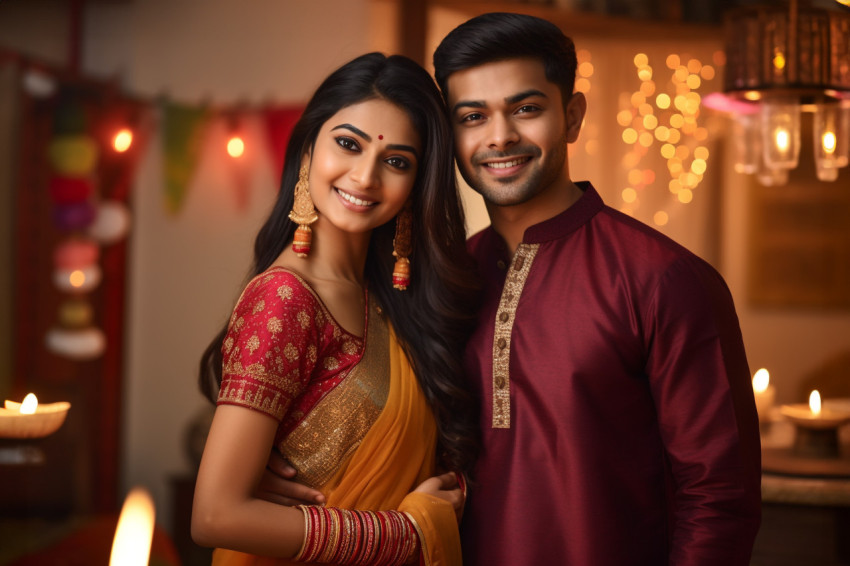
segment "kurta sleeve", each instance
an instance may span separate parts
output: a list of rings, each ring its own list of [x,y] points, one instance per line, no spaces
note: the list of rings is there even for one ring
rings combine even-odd
[[[695,257],[686,257],[673,263],[660,280],[646,313],[648,361],[646,367],[658,414],[661,437],[668,456],[673,477],[671,546],[669,564],[679,566],[745,566],[749,563],[752,545],[760,523],[760,441],[749,371],[737,318],[729,291],[719,274],[705,262]]]
[[[317,302],[311,293],[292,275],[282,272],[261,274],[247,285],[233,312],[223,344],[223,372],[218,404],[229,404],[247,407],[267,414],[281,421],[295,398],[305,389],[316,363],[320,335],[316,325]]]

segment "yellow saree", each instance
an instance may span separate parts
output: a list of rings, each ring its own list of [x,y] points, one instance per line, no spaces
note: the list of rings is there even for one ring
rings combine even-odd
[[[350,509],[377,510],[395,509],[406,513],[415,525],[419,535],[423,563],[430,566],[456,566],[462,563],[457,522],[452,506],[444,500],[421,493],[410,493],[418,484],[435,474],[436,422],[407,359],[391,328],[370,306],[366,351],[360,375],[351,375],[320,402],[282,444],[281,449],[299,471],[299,478],[326,494],[327,506]],[[328,449],[316,450],[316,425],[323,434],[317,441],[326,443],[327,420],[345,418],[345,426],[340,426],[340,421],[331,421],[335,428],[363,429],[362,439],[353,443],[348,439],[329,450],[338,459],[329,464]],[[213,566],[264,566],[289,564],[293,561],[255,556],[218,548],[213,557]],[[375,385],[367,382],[374,373],[383,381],[387,399],[381,408],[374,409]],[[352,405],[353,398],[360,407],[356,410],[340,410]],[[375,414],[365,424],[363,415],[370,411]],[[385,383],[388,368],[388,391]],[[370,372],[380,366],[383,371]],[[364,412],[363,405],[372,407]]]

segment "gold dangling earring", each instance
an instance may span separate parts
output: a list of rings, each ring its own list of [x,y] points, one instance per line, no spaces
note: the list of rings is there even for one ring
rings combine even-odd
[[[318,217],[309,193],[308,167],[305,163],[299,171],[299,178],[295,186],[293,207],[288,217],[298,225],[293,238],[292,248],[298,257],[306,258],[311,249],[312,233],[310,226]]]
[[[412,208],[409,200],[396,217],[396,227],[395,236],[393,242],[393,256],[397,258],[394,266],[392,279],[394,288],[400,290],[406,290],[410,282],[410,264],[409,257],[412,251],[412,243],[411,239],[412,225]]]

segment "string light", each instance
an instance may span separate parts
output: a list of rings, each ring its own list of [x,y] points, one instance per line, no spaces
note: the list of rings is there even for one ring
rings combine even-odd
[[[617,123],[623,128],[621,138],[631,149],[632,159],[623,161],[628,170],[628,187],[621,192],[622,201],[621,210],[629,213],[639,208],[641,191],[656,182],[655,174],[651,169],[641,170],[637,168],[641,157],[656,144],[660,154],[666,161],[669,176],[668,189],[677,202],[685,204],[693,200],[694,192],[708,169],[708,150],[698,143],[708,138],[708,130],[698,124],[703,99],[697,91],[708,81],[715,77],[715,67],[706,65],[696,58],[670,54],[665,58],[665,65],[670,74],[670,81],[661,81],[646,53],[638,53],[632,58],[640,85],[633,93],[621,95],[622,109],[616,114]],[[664,226],[669,220],[669,214],[659,210],[652,217],[655,225]]]
[[[231,136],[227,143],[227,151],[230,156],[234,158],[240,158],[244,153],[245,149],[245,145],[243,140],[239,135]]]
[[[127,128],[122,128],[117,132],[113,138],[113,149],[119,153],[124,153],[130,148],[133,142],[133,132]]]

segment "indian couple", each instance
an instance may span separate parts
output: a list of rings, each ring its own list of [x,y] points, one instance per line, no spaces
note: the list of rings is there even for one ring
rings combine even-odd
[[[451,31],[434,54],[436,81],[414,61],[398,55],[365,54],[336,69],[316,90],[290,136],[278,199],[255,240],[253,269],[227,323],[202,355],[201,388],[217,405],[197,479],[192,525],[195,542],[216,548],[213,564],[230,566],[309,562],[334,564],[643,565],[747,565],[760,518],[758,428],[743,345],[732,299],[721,277],[708,264],[655,231],[605,206],[590,183],[570,180],[566,146],[578,138],[587,102],[574,88],[576,60],[574,43],[553,23],[531,16],[495,12],[474,18]],[[492,225],[467,243],[454,164],[468,184],[484,197]]]

